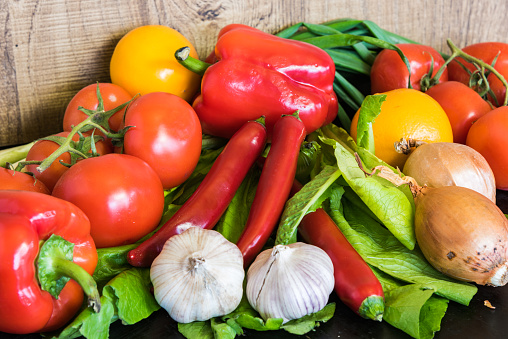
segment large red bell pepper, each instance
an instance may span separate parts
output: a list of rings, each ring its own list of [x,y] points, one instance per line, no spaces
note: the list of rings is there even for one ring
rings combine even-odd
[[[337,99],[333,90],[333,83],[335,75],[335,66],[333,60],[324,50],[304,42],[281,38],[245,25],[233,24],[224,27],[219,33],[213,57],[207,59],[214,64],[202,66],[201,70],[205,69],[201,85],[201,94],[193,101],[193,107],[200,119],[204,133],[229,138],[247,121],[257,119],[261,114],[265,116],[269,139],[275,122],[283,115],[289,115],[297,111],[301,120],[305,126],[307,134],[330,122],[336,117],[338,109]],[[191,58],[181,49],[175,55],[180,62],[191,69],[200,61]]]
[[[0,190],[0,332],[19,334],[50,331],[59,328],[69,321],[81,307],[83,302],[83,289],[88,294],[97,311],[99,305],[99,296],[95,282],[91,277],[97,264],[97,252],[90,234],[90,223],[85,214],[73,204],[46,194],[26,191]],[[55,293],[51,289],[45,290],[41,287],[41,281],[51,273],[57,276],[66,276],[74,279],[62,283],[63,287],[56,299],[51,293]],[[54,244],[52,235],[62,240],[48,249],[49,244]],[[65,255],[65,250],[71,248],[71,262]],[[55,284],[56,279],[49,281],[49,285]]]

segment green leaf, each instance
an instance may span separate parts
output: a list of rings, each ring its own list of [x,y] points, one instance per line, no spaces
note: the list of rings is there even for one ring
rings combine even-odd
[[[329,48],[324,50],[329,54],[338,69],[339,68],[351,71],[369,76],[371,67],[361,58],[353,51],[338,49]]]
[[[360,106],[365,100],[365,96],[342,75],[338,72],[335,72],[335,78],[336,82],[340,85],[349,96],[352,100],[354,100],[356,104]]]
[[[61,291],[70,279],[69,277],[61,275],[60,271],[57,266],[59,259],[71,262],[73,259],[74,244],[57,235],[53,234],[43,244],[39,252],[37,268],[38,278],[41,289],[50,293],[53,297],[57,299]]]
[[[409,62],[407,58],[403,53],[396,45],[386,41],[374,37],[351,34],[344,34],[343,33],[313,37],[306,39],[301,40],[303,41],[312,44],[323,49],[341,47],[352,46],[358,43],[363,42],[370,44],[374,46],[382,49],[386,49],[395,50],[404,62],[409,73],[411,69]]]
[[[373,128],[372,126],[375,120],[380,113],[382,104],[386,99],[386,95],[370,95],[366,97],[361,106],[358,119],[357,130],[357,145],[366,149],[373,154],[375,154],[375,150]]]
[[[137,247],[137,244],[133,244],[129,245],[125,245],[116,247],[101,248],[97,249],[98,257],[98,263],[93,275],[94,279],[97,283],[99,290],[113,278],[120,273],[133,267],[127,262],[127,252]]]
[[[223,235],[228,240],[233,243],[236,243],[240,237],[242,233],[247,220],[248,216],[255,194],[261,171],[254,166],[249,172],[238,189],[233,198],[214,229]]]
[[[265,321],[259,316],[254,316],[247,314],[240,314],[234,319],[237,324],[244,328],[250,329],[258,331],[269,331],[280,330],[283,320],[282,318],[270,318]]]
[[[103,295],[109,296],[112,300],[115,296],[117,300],[118,317],[126,324],[134,324],[146,318],[151,314],[161,308],[151,292],[150,269],[130,269],[119,274],[109,283],[103,288]]]
[[[339,202],[330,200],[331,205],[341,204],[343,214],[338,213],[340,209],[332,208],[330,214],[347,239],[368,264],[393,277],[404,282],[420,284],[426,288],[434,290],[436,294],[467,306],[477,291],[477,286],[452,279],[439,272],[429,264],[419,249],[409,250],[404,246],[384,227],[363,213],[359,213],[346,199]]]
[[[331,303],[326,305],[323,309],[317,312],[310,314],[298,319],[292,320],[280,327],[290,333],[297,335],[304,335],[319,326],[320,322],[326,322],[332,318],[335,312],[335,303]]]
[[[103,294],[100,299],[101,301],[101,308],[100,312],[96,313],[89,308],[84,309],[79,315],[58,334],[52,338],[62,339],[83,336],[89,339],[107,339],[109,336],[109,325],[119,319],[125,324],[134,324],[146,318],[160,308],[151,292],[151,285],[149,273],[149,269],[131,268],[115,276],[103,289]]]
[[[303,24],[304,23],[300,22],[285,29],[281,31],[276,34],[275,35],[282,38],[291,38],[300,28]]]
[[[340,175],[340,171],[336,167],[327,166],[291,198],[287,202],[278,227],[275,243],[285,245],[296,242],[297,232],[297,228],[303,218],[307,213],[315,211],[328,196],[326,193],[329,188]]]
[[[393,326],[400,329],[415,338],[424,339],[429,339],[434,337],[435,332],[440,330],[441,321],[447,309],[448,304],[448,300],[438,297],[433,296],[434,291],[430,289],[425,289],[424,286],[417,284],[410,284],[391,290],[385,294],[385,311],[384,320]]]
[[[366,177],[364,172],[359,167],[353,155],[349,152],[338,142],[336,142],[335,153],[337,160],[337,164],[347,183],[376,216],[380,220],[401,243],[409,249],[413,249],[416,243],[416,239],[413,226],[414,218],[412,205],[405,194],[392,184],[387,181],[384,183],[372,177]]]
[[[231,339],[235,338],[238,333],[234,330],[236,329],[232,327],[226,323],[221,322],[216,319],[217,318],[212,318],[210,321],[214,336],[215,339]]]
[[[211,326],[210,321],[196,321],[189,323],[178,323],[178,330],[185,338],[192,339],[214,339],[214,334]]]
[[[302,24],[312,33],[316,35],[327,35],[336,34],[341,33],[332,27],[326,25],[307,23]]]

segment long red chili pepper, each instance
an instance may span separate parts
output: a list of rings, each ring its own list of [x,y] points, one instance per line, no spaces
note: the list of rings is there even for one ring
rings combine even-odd
[[[344,236],[333,220],[326,211],[321,208],[315,211],[305,215],[298,227],[298,231],[304,241],[321,248],[330,256],[334,266],[335,290],[340,300],[356,313],[365,318],[381,321],[384,310],[384,294],[381,284],[368,265]],[[293,188],[293,192],[298,191],[302,186],[295,181]]]
[[[295,176],[299,151],[306,134],[305,126],[296,116],[287,115],[282,117],[275,123],[272,136],[271,147],[265,160],[255,195],[244,230],[237,244],[244,257],[244,266],[247,267],[261,250],[276,226],[290,192]]]
[[[207,175],[195,192],[181,207],[170,220],[165,223],[155,234],[128,253],[128,260],[131,265],[139,267],[149,267],[153,261],[161,251],[165,243],[171,236],[181,233],[189,227],[195,226],[209,229],[214,227],[226,209],[249,170],[263,150],[266,143],[267,135],[264,123],[257,121],[249,121],[242,126],[231,138],[222,152],[218,157]]]

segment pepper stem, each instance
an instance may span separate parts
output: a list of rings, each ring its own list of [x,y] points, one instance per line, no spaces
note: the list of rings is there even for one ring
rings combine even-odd
[[[385,305],[384,302],[383,297],[374,295],[370,296],[363,300],[357,313],[363,318],[370,319],[381,322],[383,317]]]
[[[53,234],[41,245],[37,262],[38,279],[42,290],[49,292],[54,298],[58,298],[59,294],[69,280],[72,279],[78,283],[88,297],[88,305],[92,307],[95,312],[100,312],[100,297],[95,280],[84,268],[73,262],[73,258],[74,244],[57,235]]]
[[[187,46],[178,49],[175,53],[175,57],[178,62],[186,68],[195,73],[202,76],[211,64],[205,62],[190,56],[190,48]]]
[[[56,274],[68,277],[75,281],[80,285],[88,299],[88,306],[92,307],[95,312],[99,312],[101,307],[100,300],[100,295],[98,291],[96,282],[88,272],[80,266],[72,261],[71,261],[58,257],[52,259],[52,268]]]

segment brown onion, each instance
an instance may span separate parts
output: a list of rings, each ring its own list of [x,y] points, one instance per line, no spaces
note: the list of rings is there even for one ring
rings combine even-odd
[[[503,286],[508,282],[508,272],[507,254],[508,246],[508,220],[499,208],[490,200],[477,192],[467,188],[456,186],[449,186],[436,188],[426,187],[416,194],[415,230],[417,242],[427,260],[439,271],[449,276],[460,280],[472,282],[482,285]]]
[[[472,148],[462,144],[441,142],[439,143],[429,143],[419,146],[411,153],[406,162],[403,169],[403,173],[408,176],[414,178],[419,185],[426,185],[431,187],[454,186],[459,186],[469,188],[478,192],[484,195],[495,203],[496,201],[496,186],[493,172],[486,160],[481,154]]]
[[[375,173],[397,185],[409,184],[414,197],[415,205],[415,232],[417,242],[425,257],[432,266],[444,274],[459,280],[473,282],[481,285],[504,286],[508,281],[508,264],[507,260],[508,242],[508,220],[498,206],[485,196],[468,188],[458,186],[426,187],[420,187],[413,178],[406,176],[402,178],[391,170],[381,166],[375,168],[371,175]]]

